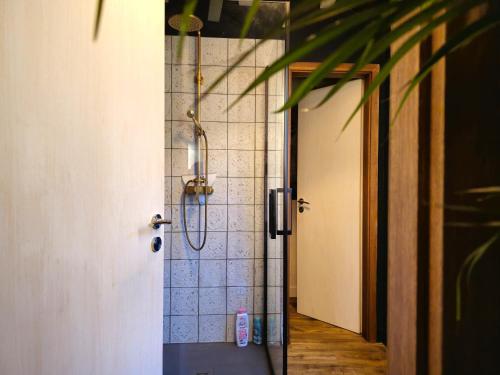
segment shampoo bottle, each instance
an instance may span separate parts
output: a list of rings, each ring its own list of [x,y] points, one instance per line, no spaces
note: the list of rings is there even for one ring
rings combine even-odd
[[[249,329],[249,318],[245,308],[240,308],[237,313],[236,316],[235,328],[236,334],[236,343],[238,347],[244,347],[248,345]]]

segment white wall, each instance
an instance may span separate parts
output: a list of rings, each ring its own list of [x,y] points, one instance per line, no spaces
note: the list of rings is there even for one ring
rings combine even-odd
[[[270,41],[253,53],[202,102],[201,121],[207,132],[209,147],[209,173],[216,173],[215,192],[209,199],[209,232],[206,246],[199,253],[190,249],[183,234],[181,209],[182,175],[194,175],[193,152],[194,146],[193,125],[185,112],[194,106],[196,88],[194,81],[196,57],[194,37],[187,38],[183,57],[178,61],[175,54],[178,37],[166,37],[166,164],[166,213],[172,216],[173,224],[166,237],[171,237],[171,251],[165,255],[164,341],[172,343],[234,341],[234,315],[239,307],[245,307],[252,317],[263,312],[263,246],[264,118],[264,87],[260,87],[242,100],[239,104],[228,110],[229,106],[256,76],[284,51],[284,41]],[[235,61],[241,52],[255,46],[256,40],[246,39],[240,49],[240,39],[202,38],[201,49],[203,84],[203,91]],[[272,113],[283,100],[284,91],[283,78],[282,73],[270,81],[270,120],[271,136],[270,167],[281,162],[282,139],[275,131],[280,123],[280,135],[283,130],[283,114],[277,115]],[[192,205],[188,214],[188,225],[192,231],[197,228],[198,208]],[[282,172],[280,167],[270,168],[271,175]],[[191,236],[196,239],[197,235],[194,231]]]
[[[163,33],[164,1],[105,0],[100,38],[97,44],[92,41],[96,0],[6,0],[0,2],[0,375],[161,374],[161,255],[155,255],[148,249],[152,234],[146,225],[152,214],[161,210],[163,201],[161,172],[163,168]]]

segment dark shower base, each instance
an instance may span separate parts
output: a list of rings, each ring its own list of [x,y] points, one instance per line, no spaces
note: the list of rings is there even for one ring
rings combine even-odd
[[[229,343],[208,343],[206,344],[170,344],[164,345],[163,354],[163,374],[168,375],[269,375],[273,374],[269,368],[265,347],[251,344],[244,348],[238,348],[235,344]]]

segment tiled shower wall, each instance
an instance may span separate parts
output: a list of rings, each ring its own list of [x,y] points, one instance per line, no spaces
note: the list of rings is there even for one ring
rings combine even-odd
[[[264,264],[264,238],[263,234],[264,212],[264,102],[264,87],[259,87],[233,107],[228,107],[257,75],[284,51],[284,41],[269,41],[246,59],[202,102],[201,123],[206,130],[209,146],[209,174],[215,173],[214,194],[209,197],[208,237],[206,246],[199,252],[192,250],[187,243],[183,230],[181,198],[183,186],[181,176],[195,174],[196,148],[192,122],[186,116],[187,109],[195,108],[196,87],[195,82],[196,60],[195,37],[186,37],[183,55],[178,59],[175,53],[179,37],[167,35],[165,50],[166,67],[165,82],[165,166],[165,217],[172,217],[172,227],[166,227],[165,237],[164,308],[164,343],[217,342],[234,341],[234,315],[239,307],[246,307],[252,322],[253,316],[263,314],[264,290],[263,280]],[[255,40],[246,38],[240,46],[240,39],[202,38],[201,49],[203,83],[202,92],[244,51],[255,45]],[[271,79],[269,86],[269,159],[269,175],[278,177],[281,173],[281,147],[275,146],[282,144],[283,115],[273,113],[283,102],[284,94],[283,75]],[[198,244],[197,227],[203,228],[203,215],[198,216],[198,206],[191,200],[187,215],[188,228],[194,241]]]

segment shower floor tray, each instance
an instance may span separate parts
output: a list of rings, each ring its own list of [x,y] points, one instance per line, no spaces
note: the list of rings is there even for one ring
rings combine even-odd
[[[238,348],[234,343],[194,343],[192,344],[168,344],[164,345],[163,354],[163,374],[168,375],[271,375],[272,373],[269,368],[266,351],[264,346],[251,344],[244,348]]]

